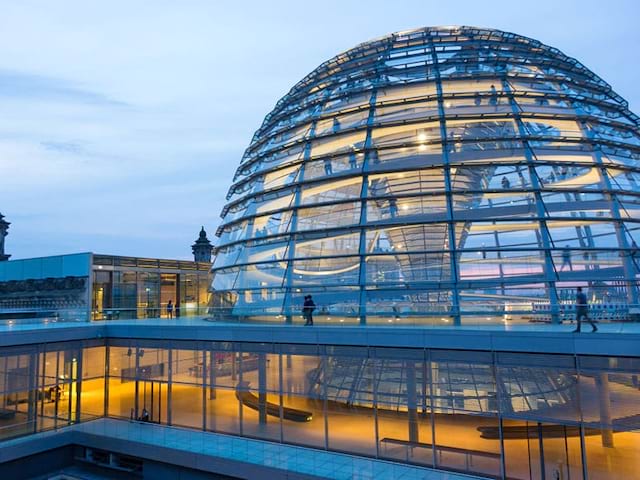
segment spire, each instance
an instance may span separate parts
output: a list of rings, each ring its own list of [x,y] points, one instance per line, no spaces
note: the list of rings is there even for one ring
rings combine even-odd
[[[212,252],[213,246],[207,237],[207,233],[202,225],[198,238],[192,246],[192,251],[194,256],[194,260],[198,262],[204,262],[211,263]]]
[[[5,254],[5,238],[8,234],[8,230],[10,223],[4,220],[5,217],[0,213],[0,261],[5,261],[9,259],[10,255]]]

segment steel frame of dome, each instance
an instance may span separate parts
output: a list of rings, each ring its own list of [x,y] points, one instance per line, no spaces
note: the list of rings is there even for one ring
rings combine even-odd
[[[575,286],[589,286],[590,300],[616,318],[627,318],[638,303],[638,254],[640,207],[640,120],[608,84],[573,58],[530,38],[495,30],[470,27],[436,27],[396,33],[362,44],[327,61],[295,85],[268,114],[246,150],[223,208],[212,287],[212,307],[226,314],[290,319],[299,313],[303,296],[311,293],[326,318],[357,319],[362,323],[410,318],[459,323],[463,319],[539,319],[557,321],[568,315]]]

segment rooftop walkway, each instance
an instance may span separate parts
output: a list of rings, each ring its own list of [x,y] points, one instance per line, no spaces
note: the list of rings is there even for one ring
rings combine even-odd
[[[274,343],[425,348],[469,350],[632,356],[640,356],[640,323],[604,323],[598,325],[598,332],[590,334],[590,325],[583,325],[583,333],[571,333],[575,326],[571,324],[559,325],[550,324],[484,325],[403,326],[396,324],[385,326],[324,325],[304,326],[297,325],[211,322],[203,318],[194,317],[177,319],[156,319],[66,323],[22,323],[0,325],[0,347],[5,346],[99,338],[125,338]]]

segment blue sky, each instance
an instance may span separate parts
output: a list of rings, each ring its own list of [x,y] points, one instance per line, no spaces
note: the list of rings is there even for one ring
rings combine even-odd
[[[572,55],[601,76],[640,113],[639,63],[640,31],[640,4],[637,0],[504,2],[500,1],[347,1],[302,2],[282,1],[263,2],[179,1],[0,1],[0,210],[12,223],[6,249],[17,258],[82,251],[168,258],[191,258],[190,246],[203,224],[213,236],[232,176],[252,135],[264,117],[291,86],[325,60],[361,42],[395,31],[430,25],[472,25],[496,28],[532,37]]]

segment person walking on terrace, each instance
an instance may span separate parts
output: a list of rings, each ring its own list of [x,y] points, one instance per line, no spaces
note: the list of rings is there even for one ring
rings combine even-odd
[[[576,321],[577,325],[573,333],[581,333],[581,323],[583,318],[590,323],[592,328],[592,332],[596,332],[598,330],[596,326],[593,321],[589,318],[588,311],[589,307],[587,298],[585,294],[582,290],[582,287],[578,287],[576,295]]]
[[[303,316],[305,319],[305,326],[313,326],[313,318],[312,314],[316,307],[315,303],[314,303],[311,295],[306,295],[303,306]]]
[[[174,307],[171,299],[170,299],[167,304],[166,309],[167,317],[169,318],[173,318],[173,313]]]
[[[568,266],[570,271],[573,271],[571,255],[571,250],[569,245],[566,245],[564,249],[562,251],[562,264],[560,270],[560,271],[564,271],[565,266]]]

